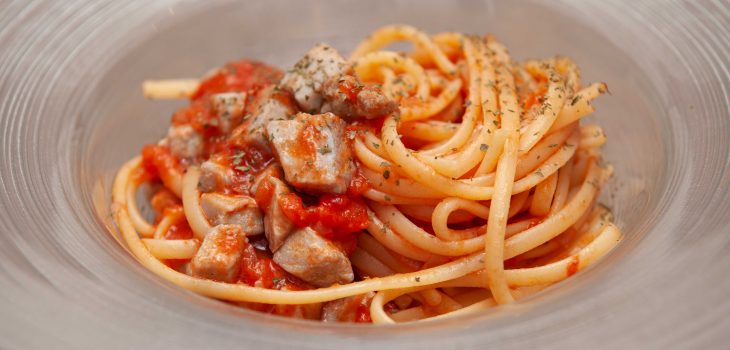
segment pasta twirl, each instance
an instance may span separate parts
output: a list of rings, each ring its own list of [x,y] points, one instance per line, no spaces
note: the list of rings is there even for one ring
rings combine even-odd
[[[602,206],[595,206],[601,188],[611,175],[611,168],[599,165],[600,147],[608,140],[599,125],[581,125],[581,118],[595,111],[590,102],[606,91],[604,82],[582,87],[577,65],[565,56],[517,63],[494,37],[444,33],[431,36],[409,26],[387,26],[374,32],[346,59],[326,43],[315,46],[286,72],[256,61],[232,62],[202,78],[144,82],[144,95],[150,98],[189,98],[190,104],[174,113],[168,135],[122,166],[115,178],[112,195],[114,217],[128,249],[140,263],[163,278],[191,291],[263,312],[326,321],[390,323],[444,319],[520,300],[597,262],[619,243],[622,235]],[[403,41],[413,44],[412,52],[388,51],[390,44]],[[138,189],[147,183],[151,193],[146,204],[137,203]]]

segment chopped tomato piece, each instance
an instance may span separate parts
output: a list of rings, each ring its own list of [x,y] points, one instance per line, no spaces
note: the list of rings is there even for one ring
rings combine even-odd
[[[372,321],[370,311],[370,307],[369,303],[365,302],[364,303],[365,299],[363,302],[359,303],[356,310],[355,323],[372,323]]]
[[[189,262],[191,260],[189,259],[167,259],[162,261],[169,267],[175,270],[180,270],[180,269],[184,264]]]
[[[283,72],[277,68],[265,64],[260,62],[247,60],[236,61],[229,63],[209,77],[202,81],[195,93],[191,97],[192,100],[197,100],[203,97],[218,93],[229,92],[238,92],[249,91],[254,92],[269,85],[277,83],[283,77]]]
[[[291,276],[276,263],[270,256],[268,252],[259,251],[255,250],[251,244],[247,243],[243,253],[239,277],[239,281],[252,286],[256,286],[269,289],[278,289],[299,290],[310,289],[310,287],[303,282]]]
[[[356,81],[354,80],[341,79],[340,83],[338,85],[339,91],[346,95],[348,100],[352,102],[356,102],[358,93],[362,90],[363,86],[356,83]]]
[[[319,233],[327,238],[336,239],[340,239],[344,238],[350,234],[362,230],[368,226],[369,220],[366,207],[360,198],[355,198],[344,195],[324,195],[319,198],[319,203],[315,206],[305,207],[301,198],[295,192],[281,196],[279,199],[279,203],[285,215],[296,225],[300,227],[312,226]]]
[[[173,182],[172,179],[176,172],[181,172],[181,165],[170,152],[170,149],[156,145],[147,145],[143,147],[142,154],[142,165],[146,172],[153,177],[158,177],[166,184]]]
[[[157,214],[161,214],[168,208],[177,207],[182,205],[182,204],[179,198],[169,190],[166,188],[162,188],[154,194],[150,200],[150,204]]]
[[[360,196],[370,188],[370,185],[368,181],[361,172],[359,168],[358,168],[351,180],[348,187],[347,194],[352,197]]]
[[[173,240],[192,239],[193,237],[193,233],[186,220],[181,220],[170,226],[168,230],[165,235],[165,239],[169,240]]]

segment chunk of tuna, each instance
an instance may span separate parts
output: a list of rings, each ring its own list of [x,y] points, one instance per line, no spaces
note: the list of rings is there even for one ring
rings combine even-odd
[[[201,135],[189,125],[176,125],[169,128],[167,138],[162,142],[169,147],[172,155],[178,159],[191,161],[203,154],[203,139]]]
[[[282,180],[270,175],[267,179],[263,180],[260,186],[261,192],[257,192],[257,197],[264,200],[268,203],[264,209],[264,226],[269,248],[272,252],[276,252],[283,244],[288,236],[295,230],[295,226],[284,213],[278,201],[280,197],[291,192],[288,186]]]
[[[356,322],[358,317],[358,312],[364,308],[369,314],[369,306],[375,294],[373,291],[365,294],[356,295],[340,299],[333,300],[325,303],[322,307],[322,316],[321,320],[325,322]]]
[[[337,283],[343,284],[352,282],[354,276],[351,264],[347,256],[331,242],[320,236],[310,226],[294,231],[274,255],[273,260],[291,274],[317,287],[327,287]]]
[[[282,79],[280,84],[294,94],[294,97],[301,110],[312,113],[318,112],[323,102],[322,93],[322,89],[324,82],[331,78],[339,76],[345,67],[345,60],[335,49],[325,44],[318,44],[309,50],[286,74]]]
[[[207,160],[200,165],[200,172],[201,170],[198,186],[199,190],[204,193],[221,190],[229,185],[233,176],[233,170],[211,160]]]
[[[237,126],[241,124],[247,96],[245,92],[229,92],[227,93],[221,93],[212,95],[210,98],[213,109],[216,112],[218,128],[224,133],[229,133]]]
[[[286,120],[291,118],[296,112],[295,103],[288,92],[282,91],[275,87],[272,87],[259,93],[259,101],[252,109],[251,116],[246,118],[244,122],[232,132],[229,141],[232,144],[241,147],[255,147],[263,151],[270,152],[270,148],[265,130],[265,126],[270,122],[276,120]]]
[[[272,163],[259,173],[255,176],[253,184],[251,185],[250,192],[256,195],[258,187],[264,180],[268,180],[269,177],[272,176],[278,179],[283,179],[283,170],[280,165],[276,162],[272,162]]]
[[[325,102],[321,110],[323,112],[331,112],[343,118],[364,118],[371,119],[389,115],[394,112],[398,111],[398,104],[383,93],[381,89],[372,84],[362,84],[358,79],[351,75],[342,75],[342,76],[330,79],[324,84],[324,96]]]
[[[247,196],[231,196],[215,193],[206,193],[201,196],[200,204],[207,218],[212,225],[218,225],[225,224],[236,225],[241,227],[245,235],[249,236],[263,233],[264,229],[263,216],[254,199]]]
[[[227,282],[235,282],[238,276],[240,270],[242,251],[248,243],[246,238],[241,228],[236,225],[217,225],[205,237],[198,251],[193,258],[191,262],[191,275],[196,277],[218,281]]]
[[[303,191],[315,193],[345,193],[355,168],[352,163],[352,152],[344,137],[346,124],[343,120],[331,113],[316,115],[311,115],[304,113],[299,113],[294,120],[280,121],[273,121],[268,124],[266,129],[275,155],[281,164],[284,171],[286,181],[293,186]]]

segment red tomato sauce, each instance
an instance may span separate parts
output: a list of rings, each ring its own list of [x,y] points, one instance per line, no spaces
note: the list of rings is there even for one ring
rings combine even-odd
[[[170,226],[163,239],[171,240],[192,239],[193,237],[193,233],[187,222],[185,220],[181,220]],[[167,259],[162,261],[168,266],[178,271],[184,264],[189,262],[191,259]]]
[[[355,172],[348,186],[347,195],[352,197],[356,197],[360,196],[369,189],[371,188],[370,184],[367,180],[362,173],[359,168]]]
[[[142,152],[142,166],[148,174],[154,178],[159,177],[164,183],[171,183],[175,171],[182,172],[182,166],[175,157],[171,154],[169,149],[156,145],[149,144],[143,147]]]
[[[356,84],[349,80],[341,80],[338,85],[339,91],[343,93],[350,102],[357,102],[357,97],[358,93],[362,90],[363,86]]]
[[[525,263],[525,259],[519,256],[518,256],[511,258],[504,261],[504,268],[507,269],[515,269],[524,267]]]
[[[258,285],[261,287],[269,289],[280,289],[297,290],[312,289],[306,283],[297,279],[289,274],[278,265],[271,257],[271,253],[267,251],[257,250],[251,244],[246,243],[241,263],[241,267],[239,275],[239,282],[252,286]]]
[[[254,147],[241,148],[227,143],[223,143],[217,146],[217,150],[208,158],[213,162],[223,166],[232,170],[232,175],[229,179],[231,183],[222,191],[227,194],[235,194],[254,195],[249,191],[255,180],[255,176],[262,172],[274,160],[269,154]]]
[[[248,194],[256,176],[274,161],[271,155],[254,147],[240,147],[228,142],[228,136],[219,129],[216,116],[209,97],[217,93],[234,92],[247,92],[247,110],[255,105],[262,90],[278,82],[284,74],[279,69],[257,62],[244,60],[229,63],[202,81],[191,97],[189,105],[178,110],[172,115],[172,125],[189,125],[203,136],[203,153],[198,161],[207,159],[233,170],[229,185],[222,191],[227,194]],[[356,233],[368,227],[369,221],[366,207],[361,196],[371,186],[358,169],[349,184],[346,195],[324,195],[312,200],[316,203],[308,206],[296,192],[278,199],[286,216],[300,227],[311,226],[319,233],[349,254],[355,249],[357,242]],[[272,254],[267,248],[245,242],[238,281],[249,285],[272,289],[302,290],[312,288],[308,284],[289,274],[273,261]],[[167,147],[151,144],[142,149],[142,166],[148,174],[167,183],[166,179],[183,174],[189,164],[175,158]],[[180,200],[168,190],[160,190],[151,199],[153,207],[158,214],[157,220],[175,210],[182,210]],[[309,156],[317,151],[314,147],[315,138],[320,137],[315,125],[308,125],[297,138],[304,157]],[[170,227],[164,239],[190,239],[195,236],[186,221],[182,219]],[[273,189],[271,182],[263,182],[254,195],[258,205],[264,211],[272,199]],[[360,122],[348,128],[348,134],[363,129],[381,129],[384,117]],[[368,305],[359,305],[357,312],[357,322],[371,322]],[[362,86],[340,86],[351,101],[357,100],[357,94]],[[178,270],[189,259],[165,260],[168,265]],[[348,137],[344,141],[350,143],[355,137]]]
[[[190,125],[197,131],[204,135],[208,134],[210,135],[219,133],[217,127],[212,120],[216,118],[209,100],[200,100],[192,101],[190,105],[181,108],[174,113],[172,117],[172,125]]]
[[[343,195],[324,195],[319,198],[317,205],[309,206],[305,206],[300,196],[294,193],[290,193],[279,198],[279,203],[285,215],[296,225],[300,227],[312,226],[321,234],[326,237],[336,239],[344,238],[350,234],[362,230],[368,226],[369,220],[365,204],[360,198]]]
[[[193,239],[193,233],[186,220],[181,220],[176,223],[170,226],[164,237],[168,240],[172,240]]]
[[[257,61],[245,60],[230,62],[202,81],[195,93],[191,96],[191,100],[197,100],[213,94],[228,92],[245,92],[253,93],[269,85],[277,83],[283,76],[283,72],[279,69]]]
[[[158,215],[157,219],[161,219],[161,214],[167,214],[165,210],[173,210],[176,208],[182,209],[182,203],[180,199],[168,189],[162,188],[155,193],[150,200],[150,203],[152,207]]]
[[[579,256],[575,255],[573,258],[569,263],[567,267],[567,276],[569,277],[573,275],[578,272],[579,268],[579,265],[580,261]]]
[[[355,320],[356,323],[372,323],[372,321],[370,311],[370,306],[369,304],[365,302],[361,302],[357,307],[356,311]]]
[[[253,244],[247,243],[243,252],[238,282],[253,286],[258,286],[263,288],[281,290],[302,290],[311,289],[311,286],[289,274],[274,262],[268,249],[259,249],[254,246],[258,246],[255,238]],[[259,303],[245,303],[248,308],[262,312],[287,316],[291,316],[296,309],[296,305],[278,305]]]
[[[246,92],[249,99],[254,98],[258,91],[278,82],[284,73],[277,68],[256,61],[242,60],[229,63],[202,81],[195,92],[191,97],[189,105],[179,109],[172,115],[172,125],[189,125],[203,136],[204,141],[202,158],[206,159],[213,155],[221,152],[227,145],[227,136],[218,128],[216,115],[209,98],[213,94],[228,92]],[[159,174],[164,179],[164,173],[175,165],[182,171],[187,164],[180,164],[168,151],[166,156],[169,160],[162,159],[164,148],[154,145],[146,145],[142,152],[145,159],[145,168],[149,173],[154,175]],[[247,106],[252,104],[248,101]]]

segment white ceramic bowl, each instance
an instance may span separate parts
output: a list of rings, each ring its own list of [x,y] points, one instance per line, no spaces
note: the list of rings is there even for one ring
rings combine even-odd
[[[286,0],[236,2],[110,1],[3,2],[0,6],[0,323],[0,348],[139,348],[156,349],[225,347],[248,348],[531,348],[722,348],[730,342],[730,172],[730,117],[729,108],[730,6],[727,1],[300,1]],[[391,23],[408,23],[429,32],[454,31],[496,34],[518,59],[563,54],[576,60],[584,72],[584,81],[607,81],[612,95],[600,98],[594,120],[604,126],[609,137],[605,158],[615,166],[616,174],[602,200],[612,207],[627,239],[601,263],[527,300],[482,314],[447,321],[386,327],[325,324],[284,319],[242,310],[189,292],[164,281],[139,265],[108,232],[116,232],[110,217],[110,184],[114,171],[145,144],[162,137],[172,112],[181,102],[146,101],[141,95],[140,82],[148,78],[196,77],[226,61],[244,57],[256,58],[284,67],[315,42],[325,41],[346,52],[374,28]]]

